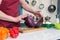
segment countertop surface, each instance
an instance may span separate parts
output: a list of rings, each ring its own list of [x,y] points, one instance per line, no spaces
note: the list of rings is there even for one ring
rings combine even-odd
[[[51,28],[49,29],[43,30],[31,32],[25,33],[20,33],[18,37],[17,38],[13,38],[9,37],[5,40],[55,40],[60,39],[60,30],[57,30],[53,28]]]

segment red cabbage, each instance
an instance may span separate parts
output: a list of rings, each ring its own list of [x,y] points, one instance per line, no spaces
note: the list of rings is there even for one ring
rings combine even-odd
[[[43,17],[39,17],[39,21],[36,23],[34,22],[34,18],[32,16],[28,16],[24,19],[25,21],[25,23],[28,27],[33,28],[38,28],[40,25],[41,27],[41,25],[43,22]]]

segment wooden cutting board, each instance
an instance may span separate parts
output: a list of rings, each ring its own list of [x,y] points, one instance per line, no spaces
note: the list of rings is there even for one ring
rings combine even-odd
[[[23,33],[33,32],[37,31],[46,30],[48,28],[44,28],[40,27],[41,28],[22,28],[20,29],[24,32]]]

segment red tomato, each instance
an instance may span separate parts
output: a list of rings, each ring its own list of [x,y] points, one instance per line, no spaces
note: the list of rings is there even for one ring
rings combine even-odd
[[[10,29],[10,33],[11,35],[15,33],[14,32],[13,29]]]
[[[14,27],[10,29],[10,36],[13,38],[17,38],[19,34],[18,28],[16,27]]]
[[[18,37],[18,34],[15,34],[15,37]]]
[[[13,27],[13,29],[15,33],[19,33],[18,27]]]
[[[13,34],[15,35],[9,35],[13,38],[17,38],[18,36],[18,34]]]
[[[18,30],[14,30],[14,31],[17,35],[19,32]]]

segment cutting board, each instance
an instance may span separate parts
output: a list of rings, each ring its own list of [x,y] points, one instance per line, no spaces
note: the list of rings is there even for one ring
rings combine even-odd
[[[20,29],[24,32],[23,33],[33,32],[37,31],[46,30],[48,28],[39,27],[41,28],[22,28]]]

